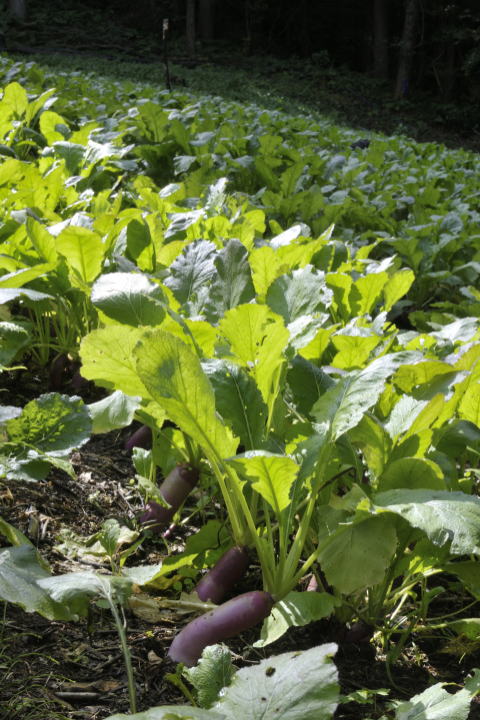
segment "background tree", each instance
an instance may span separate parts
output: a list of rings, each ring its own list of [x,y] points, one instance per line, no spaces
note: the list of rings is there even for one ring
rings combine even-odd
[[[188,55],[192,57],[195,55],[196,27],[195,26],[196,21],[195,0],[186,0],[186,46]]]
[[[401,37],[399,49],[399,57],[394,96],[397,99],[404,97],[408,94],[410,87],[410,74],[413,63],[414,55],[414,48],[416,31],[417,9],[417,4],[418,0],[405,0],[405,11],[402,36]]]
[[[388,0],[374,0],[374,36],[373,49],[374,53],[373,62],[373,73],[375,77],[384,80],[388,79],[389,73],[389,47],[388,24]]]
[[[14,18],[20,22],[25,22],[27,14],[27,9],[26,0],[8,0],[8,8],[10,13]]]
[[[215,0],[200,0],[199,5],[199,29],[201,40],[210,44],[214,39],[214,22]]]

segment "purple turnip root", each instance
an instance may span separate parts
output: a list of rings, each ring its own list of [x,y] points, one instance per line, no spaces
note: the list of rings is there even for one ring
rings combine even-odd
[[[245,547],[234,546],[225,552],[213,568],[206,573],[199,582],[195,589],[198,596],[203,602],[209,601],[217,604],[221,602],[227,593],[244,575],[249,565],[249,559],[247,551]]]
[[[72,376],[71,385],[75,392],[80,395],[87,393],[91,385],[90,381],[89,381],[81,375],[81,369],[77,364],[77,368]]]
[[[174,639],[168,653],[169,658],[176,663],[181,662],[190,667],[197,663],[205,647],[222,641],[238,634],[256,625],[269,615],[274,603],[273,599],[269,593],[262,591],[251,591],[238,596],[197,618],[190,622]]]
[[[62,388],[64,377],[69,361],[68,357],[64,352],[56,356],[50,365],[49,378],[49,388],[53,391],[58,391]]]
[[[124,446],[125,450],[131,451],[135,447],[139,447],[145,449],[150,449],[152,446],[152,431],[147,425],[143,425],[132,434],[125,442]]]
[[[361,620],[360,621],[354,622],[345,633],[343,640],[346,643],[357,643],[368,642],[371,638],[374,632],[374,627]]]
[[[159,503],[152,500],[147,503],[144,513],[139,517],[139,522],[144,525],[148,525],[149,529],[159,532],[170,524],[173,517],[180,506],[198,482],[199,476],[198,470],[187,464],[182,464],[176,466],[164,479],[159,489],[161,496],[168,506],[164,506]]]

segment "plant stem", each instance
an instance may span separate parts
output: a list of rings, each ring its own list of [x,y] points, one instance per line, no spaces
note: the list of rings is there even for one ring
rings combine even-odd
[[[130,651],[128,646],[126,634],[126,625],[125,618],[122,619],[115,603],[112,598],[109,592],[107,596],[108,603],[115,621],[124,659],[127,675],[127,679],[129,696],[130,710],[132,714],[136,714],[136,690]]]

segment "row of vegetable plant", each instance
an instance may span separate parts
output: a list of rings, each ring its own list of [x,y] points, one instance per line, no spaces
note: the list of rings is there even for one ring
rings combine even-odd
[[[86,612],[86,597],[102,594],[119,622],[117,603],[136,605],[134,587],[152,588],[164,578],[191,580],[221,555],[220,565],[200,581],[186,605],[207,611],[179,633],[170,650],[171,659],[195,666],[205,648],[264,620],[257,646],[265,647],[291,628],[333,615],[382,644],[392,664],[413,632],[448,631],[475,638],[478,617],[444,618],[430,612],[434,599],[457,588],[474,603],[479,598],[480,504],[477,494],[480,447],[480,373],[478,199],[474,186],[479,161],[473,154],[372,135],[368,147],[356,148],[352,131],[306,117],[295,117],[209,98],[81,77],[50,77],[37,66],[1,60],[6,84],[1,101],[0,232],[1,369],[13,372],[19,364],[50,366],[50,391],[23,407],[1,407],[1,477],[8,482],[43,481],[52,465],[73,474],[68,455],[95,433],[129,425],[135,417],[147,429],[128,442],[147,505],[138,523],[160,534],[188,507],[222,503],[227,523],[209,520],[181,552],[149,567],[130,565],[140,534],[110,579],[80,572],[53,578],[23,535],[4,522],[1,530],[12,546],[2,551],[3,599],[51,618],[71,619]],[[80,366],[74,382],[91,381],[109,394],[91,405],[57,392]],[[260,565],[259,589],[222,603],[252,559]],[[118,522],[100,535],[111,557],[118,541]],[[132,712],[136,704],[128,652],[118,623],[127,664]],[[313,572],[319,591],[301,590]]]

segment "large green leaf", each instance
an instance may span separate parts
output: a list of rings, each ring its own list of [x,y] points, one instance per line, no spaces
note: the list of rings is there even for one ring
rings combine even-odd
[[[82,340],[80,348],[80,354],[82,361],[82,376],[108,389],[119,390],[130,396],[139,396],[143,398],[148,398],[149,394],[137,375],[133,353],[134,348],[144,331],[140,328],[121,325],[109,325],[103,328],[93,331]]]
[[[56,241],[56,248],[59,253],[64,256],[68,266],[72,284],[78,285],[82,288],[93,283],[101,271],[105,252],[105,248],[99,235],[85,227],[70,225],[61,232]]]
[[[125,427],[129,425],[133,422],[135,412],[138,408],[140,404],[140,399],[135,397],[128,396],[120,391],[115,391],[114,393],[99,401],[92,403],[87,406],[92,422],[92,433],[96,434],[109,432],[113,430]]]
[[[378,419],[367,413],[363,417],[357,426],[350,431],[348,436],[353,445],[361,449],[369,470],[377,477],[381,474],[391,452],[392,444],[390,438],[385,429]]]
[[[91,429],[91,421],[87,408],[79,397],[70,397],[52,392],[41,396],[27,404],[19,417],[9,420],[6,424],[6,429],[10,442],[24,444],[39,450],[43,453],[61,458],[69,454],[72,450],[81,446],[90,439]]]
[[[326,593],[310,592],[298,592],[292,591],[274,606],[270,615],[263,623],[260,640],[255,643],[255,647],[263,647],[275,641],[284,635],[290,627],[296,627],[303,626],[329,616],[339,601],[333,596]]]
[[[387,518],[371,517],[360,522],[343,527],[332,541],[320,555],[319,560],[328,582],[342,593],[347,594],[375,585],[382,581],[397,546],[397,537],[394,525]]]
[[[410,352],[401,352],[394,354],[379,357],[363,370],[351,372],[340,380],[336,384],[320,397],[313,407],[311,412],[316,421],[318,429],[322,432],[326,433],[334,440],[347,431],[355,427],[360,421],[365,412],[373,406],[377,401],[384,388],[386,380],[404,363],[411,362],[421,357],[420,353]]]
[[[197,701],[202,708],[208,708],[217,700],[220,692],[223,688],[229,685],[234,675],[235,670],[232,664],[231,654],[227,647],[223,645],[212,645],[206,647],[197,665],[191,668],[185,668],[183,673],[194,687],[197,694]]]
[[[335,644],[326,644],[303,651],[293,651],[262,660],[258,665],[241,669],[236,674],[232,682],[223,692],[221,698],[212,709],[225,715],[228,720],[236,720],[240,717],[244,720],[320,720],[331,720],[338,703],[338,689],[337,672],[332,660],[337,648]]]
[[[415,276],[412,270],[404,269],[393,274],[386,283],[383,289],[385,301],[384,302],[384,307],[387,312],[391,310],[395,303],[407,293],[415,280]]]
[[[387,465],[378,482],[378,490],[382,492],[399,488],[443,490],[447,489],[444,477],[441,468],[434,462],[426,458],[414,457],[405,457],[393,461]]]
[[[215,259],[216,276],[210,288],[209,299],[206,308],[207,317],[213,321],[223,316],[226,311],[242,303],[247,303],[254,298],[255,294],[248,259],[247,251],[240,241],[231,238]]]
[[[474,554],[480,554],[480,499],[475,496],[470,496],[460,492],[435,491],[418,489],[414,490],[406,490],[400,489],[389,491],[376,495],[374,500],[377,511],[382,512],[386,511],[394,513],[405,519],[410,525],[423,531],[433,543],[439,546],[449,545],[451,553],[455,555]]]
[[[216,252],[214,243],[204,240],[199,240],[186,246],[182,253],[176,258],[169,268],[169,274],[164,284],[172,290],[177,300],[184,305],[196,299],[201,290],[208,284],[215,272],[214,260]]]
[[[250,450],[261,447],[264,438],[267,414],[267,409],[254,379],[241,367],[223,360],[211,360],[201,364],[211,383],[214,391],[217,410],[239,439],[246,450]]]
[[[106,315],[120,323],[135,327],[160,325],[165,316],[165,296],[159,285],[148,280],[147,276],[137,273],[127,273],[119,272],[102,275],[95,283],[92,289],[91,299],[94,305]]]
[[[0,550],[0,598],[4,601],[18,605],[28,612],[37,612],[48,619],[66,621],[74,619],[69,609],[51,598],[46,591],[37,584],[39,580],[50,577],[50,573],[39,563],[38,553],[32,545],[21,545],[17,547],[9,547]]]
[[[234,455],[238,442],[216,415],[214,393],[197,357],[184,343],[174,336],[162,330],[150,330],[143,334],[134,351],[138,376],[151,395],[173,421],[208,453],[214,449],[222,458]]]
[[[2,99],[2,104],[4,111],[7,107],[18,119],[26,112],[28,105],[28,99],[26,90],[17,82],[12,82],[5,87]]]
[[[139,713],[133,715],[117,714],[108,717],[106,720],[227,720],[226,716],[210,710],[206,710],[196,707],[173,705],[158,707]]]
[[[252,452],[243,457],[239,456],[232,460],[232,464],[239,469],[240,474],[245,477],[251,482],[252,486],[269,504],[278,515],[289,506],[291,501],[290,494],[291,490],[299,471],[299,466],[289,457],[256,452]]]
[[[2,367],[6,367],[11,363],[22,348],[29,344],[30,336],[27,330],[23,327],[15,323],[7,322],[0,322],[0,371]]]
[[[62,575],[45,577],[39,580],[38,585],[56,602],[67,608],[72,613],[83,616],[87,615],[90,600],[95,597],[112,601],[124,603],[131,593],[133,581],[125,577],[102,575],[91,572],[73,572]]]
[[[280,277],[274,281],[267,291],[266,302],[274,312],[282,316],[287,325],[299,317],[305,315],[311,315],[323,311],[329,307],[333,297],[333,293],[326,285],[324,273],[308,265],[306,268],[295,270],[291,273]]]
[[[308,416],[313,406],[320,396],[328,390],[335,382],[322,370],[312,363],[300,356],[296,356],[291,362],[291,366],[287,373],[287,382],[290,389],[293,394],[293,400],[297,408],[306,416]]]
[[[352,311],[354,315],[363,315],[371,312],[379,298],[384,288],[388,281],[388,276],[386,272],[380,272],[378,273],[371,273],[358,279],[354,283],[350,292],[349,299]]]
[[[437,683],[421,693],[412,697],[409,701],[401,703],[396,709],[395,720],[468,720],[471,702],[474,692],[478,692],[478,687],[469,689],[465,687],[454,693],[447,692],[444,688],[442,683]]]
[[[244,304],[229,310],[219,324],[221,333],[230,344],[230,349],[234,359],[250,369],[256,380],[259,389],[268,408],[275,398],[275,383],[285,361],[284,352],[289,340],[289,333],[280,316],[273,313],[265,306],[253,304]]]

